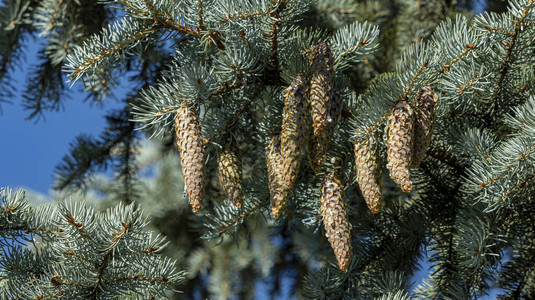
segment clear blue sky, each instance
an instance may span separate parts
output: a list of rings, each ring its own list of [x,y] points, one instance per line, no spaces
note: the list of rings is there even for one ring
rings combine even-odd
[[[98,136],[105,126],[104,114],[107,110],[120,107],[116,100],[108,99],[103,109],[97,105],[92,105],[88,102],[84,102],[85,97],[75,85],[63,103],[64,110],[45,112],[45,119],[41,118],[38,122],[31,120],[25,120],[29,113],[23,109],[21,103],[20,90],[16,94],[10,103],[0,103],[2,112],[0,116],[0,135],[2,139],[2,146],[0,152],[0,186],[9,186],[13,188],[22,187],[42,193],[48,194],[53,182],[54,169],[64,155],[68,153],[70,143],[78,135],[82,133]],[[25,70],[36,64],[38,45],[32,40],[23,55],[28,59],[16,71],[12,77],[12,83],[17,89],[24,89],[27,74]]]

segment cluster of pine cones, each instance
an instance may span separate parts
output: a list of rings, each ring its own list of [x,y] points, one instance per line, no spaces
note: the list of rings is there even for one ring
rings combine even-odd
[[[272,213],[274,217],[279,217],[285,208],[292,189],[297,179],[303,154],[308,151],[311,168],[318,174],[323,168],[329,146],[340,116],[342,105],[342,98],[334,87],[334,55],[326,43],[320,42],[314,49],[310,60],[311,66],[311,73],[308,81],[301,75],[296,75],[290,85],[284,92],[284,103],[281,134],[272,136],[266,148],[266,156],[268,175],[268,187],[270,192]],[[405,192],[412,192],[413,188],[408,168],[419,166],[431,139],[437,101],[435,93],[428,87],[424,87],[421,94],[415,102],[416,114],[407,101],[398,101],[387,119],[387,167],[393,180]],[[175,128],[186,192],[194,213],[201,209],[204,195],[205,167],[205,154],[198,115],[192,106],[184,102],[177,111]],[[336,169],[325,171],[321,186],[320,207],[326,235],[333,249],[341,270],[346,270],[349,265],[351,254],[351,244],[350,227],[344,200],[344,186]],[[365,201],[372,212],[377,213],[381,208],[381,190],[379,184],[379,162],[375,138],[371,136],[365,139],[357,139],[354,145],[354,151],[357,173],[356,178]],[[219,181],[228,198],[239,208],[243,203],[241,159],[237,147],[228,140],[223,140],[218,156]]]
[[[182,171],[185,187],[189,202],[192,207],[193,212],[199,212],[202,207],[204,195],[205,171],[205,162],[206,158],[198,113],[192,106],[185,102],[177,109],[175,124],[176,140],[180,156]],[[244,198],[242,186],[243,181],[241,157],[237,145],[233,144],[229,138],[223,139],[217,158],[219,182],[226,195],[233,203],[236,207],[241,208]]]
[[[266,156],[272,213],[274,217],[278,217],[284,210],[291,191],[296,181],[302,157],[308,145],[309,162],[314,172],[318,173],[322,170],[330,143],[340,116],[342,105],[342,99],[339,93],[334,89],[334,55],[326,43],[320,42],[314,49],[310,60],[311,72],[309,82],[301,75],[296,75],[290,85],[285,91],[281,135],[272,136],[266,148]],[[344,201],[344,188],[336,170],[329,170],[325,174],[321,187],[320,206],[327,237],[334,251],[339,265],[342,270],[347,269],[351,255],[350,227]]]
[[[397,101],[387,120],[386,132],[387,162],[386,166],[392,179],[405,193],[410,193],[414,190],[410,175],[410,168],[415,168],[419,166],[425,155],[426,150],[430,143],[436,114],[437,96],[429,86],[424,86],[414,104],[415,112],[406,100]],[[357,181],[363,196],[368,206],[373,213],[379,212],[381,208],[381,192],[379,184],[379,160],[376,149],[375,138],[371,135],[365,139],[357,139],[354,146],[355,159],[357,171]]]

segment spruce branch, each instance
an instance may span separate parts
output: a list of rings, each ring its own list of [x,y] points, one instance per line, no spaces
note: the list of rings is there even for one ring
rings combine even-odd
[[[512,54],[513,50],[516,45],[517,40],[520,33],[526,29],[524,23],[526,18],[532,7],[535,3],[535,0],[529,0],[525,5],[525,7],[520,17],[514,24],[515,29],[512,36],[507,48],[505,56],[502,63],[496,83],[496,87],[492,95],[493,104],[497,101],[497,99],[501,94],[503,87],[503,82],[507,73],[511,67],[512,59],[513,59]]]
[[[102,32],[101,36],[94,37],[89,41],[83,44],[84,46],[76,48],[72,54],[67,56],[67,67],[68,76],[74,83],[87,73],[92,73],[91,69],[96,68],[101,64],[111,59],[114,55],[119,53],[138,44],[142,40],[146,38],[157,30],[158,26],[145,24],[140,22],[136,22],[131,19],[125,18],[122,22],[111,25]]]
[[[270,75],[275,83],[280,83],[281,79],[281,74],[279,63],[279,33],[281,29],[282,23],[281,13],[286,9],[287,4],[288,0],[272,0],[272,7],[269,15],[271,19],[271,30],[266,36],[270,38],[270,59],[272,71]]]

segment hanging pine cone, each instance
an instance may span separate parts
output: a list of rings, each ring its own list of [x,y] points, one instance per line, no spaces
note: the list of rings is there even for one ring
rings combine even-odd
[[[218,153],[218,172],[220,184],[228,198],[231,200],[236,207],[241,208],[244,199],[242,187],[243,182],[241,157],[238,149],[235,145],[230,143],[230,141],[225,141]]]
[[[177,110],[175,125],[176,139],[180,156],[183,177],[185,184],[185,189],[190,203],[194,212],[198,212],[201,209],[204,196],[205,170],[205,154],[203,146],[203,142],[198,114],[195,109],[186,103],[183,103]]]
[[[326,173],[321,188],[321,195],[320,199],[322,216],[326,235],[333,249],[341,270],[345,271],[349,264],[351,256],[351,244],[350,227],[344,200],[344,195],[343,188],[337,173],[330,171]]]
[[[429,86],[425,86],[422,91],[415,104],[416,105],[414,131],[414,136],[412,152],[411,167],[418,167],[425,156],[425,153],[431,141],[436,113],[436,108],[438,97]]]
[[[320,173],[323,163],[325,154],[330,142],[334,128],[338,120],[341,97],[334,98],[334,67],[333,69],[334,60],[333,53],[327,44],[323,42],[319,42],[315,48],[312,57],[310,61],[311,65],[310,98],[313,132],[311,152],[309,158],[312,168],[316,173]],[[334,105],[334,111],[330,110],[332,105]]]
[[[372,137],[368,139],[362,140],[357,140],[354,147],[356,170],[356,179],[364,199],[372,213],[376,213],[380,211],[381,207],[380,197],[381,199],[381,190],[379,184],[379,166],[375,143]]]
[[[413,186],[410,177],[409,167],[410,165],[412,141],[413,121],[413,114],[412,109],[406,101],[399,101],[396,104],[388,118],[387,125],[387,130],[388,134],[387,141],[387,167],[390,172],[390,176],[403,192],[409,193],[413,191]]]
[[[282,169],[282,158],[280,154],[280,136],[273,136],[270,140],[266,148],[266,156],[268,175],[268,186],[270,193],[272,212],[275,217],[278,217],[286,205],[288,190],[283,184],[284,181]]]
[[[309,160],[313,170],[317,173],[320,172],[323,165],[328,148],[334,135],[335,129],[339,119],[342,108],[342,98],[339,93],[335,90],[333,95],[332,100],[329,106],[329,112],[326,125],[321,135],[317,136],[313,135],[312,139],[311,148],[309,152]]]
[[[290,86],[285,92],[285,105],[283,109],[281,144],[280,152],[282,165],[282,176],[283,180],[281,184],[284,189],[284,194],[288,193],[293,187],[297,178],[301,160],[305,149],[305,144],[307,133],[307,87],[303,77],[297,74]],[[279,214],[284,208],[287,200],[285,196],[280,208],[274,215],[276,218]]]

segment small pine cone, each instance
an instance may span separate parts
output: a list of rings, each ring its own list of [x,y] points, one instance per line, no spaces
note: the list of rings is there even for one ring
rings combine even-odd
[[[351,244],[350,227],[344,200],[344,196],[343,187],[336,173],[332,172],[327,172],[321,186],[321,195],[320,199],[322,216],[326,235],[333,249],[341,270],[345,271],[349,264],[351,256]]]
[[[227,196],[233,203],[236,207],[241,208],[244,199],[242,187],[243,182],[241,157],[238,149],[236,146],[226,142],[218,154],[218,172],[220,184]]]
[[[342,98],[340,94],[335,90],[333,95],[332,100],[329,106],[329,113],[326,126],[322,132],[321,135],[317,136],[313,135],[311,144],[311,148],[309,152],[309,160],[312,168],[314,172],[319,173],[324,163],[326,153],[330,144],[335,131],[336,126],[338,122],[342,108]]]
[[[268,187],[270,192],[273,217],[278,217],[286,205],[288,192],[286,187],[283,184],[284,180],[282,170],[282,158],[280,154],[280,136],[273,136],[270,140],[266,148],[266,156],[268,175]]]
[[[288,191],[293,187],[296,180],[303,154],[305,151],[305,145],[307,134],[307,87],[303,77],[299,75],[294,78],[291,85],[285,92],[285,105],[283,111],[280,154],[282,157],[282,164],[283,184]]]
[[[410,165],[412,141],[413,121],[413,111],[409,104],[405,101],[401,101],[396,104],[388,118],[387,125],[388,138],[387,136],[387,167],[390,173],[390,176],[403,192],[409,193],[413,191],[413,186],[410,177],[409,167]]]
[[[194,108],[184,102],[178,109],[175,123],[176,141],[179,149],[183,177],[185,184],[185,189],[190,203],[194,212],[198,212],[201,209],[204,196],[205,172],[205,152],[203,146],[203,141],[201,133],[201,129],[198,115]]]
[[[420,97],[417,99],[416,104],[413,145],[412,152],[411,167],[418,167],[425,156],[425,153],[431,141],[436,113],[436,108],[438,97],[429,86],[425,86],[422,90]]]
[[[382,205],[380,201],[381,195],[381,190],[379,184],[379,167],[378,158],[376,152],[376,145],[371,137],[367,140],[356,141],[354,147],[356,170],[356,179],[364,199],[372,213],[378,213],[380,210]]]

